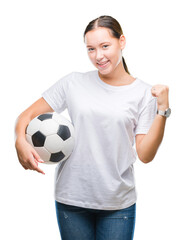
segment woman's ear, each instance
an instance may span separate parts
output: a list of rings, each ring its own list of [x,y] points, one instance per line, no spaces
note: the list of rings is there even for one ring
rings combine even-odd
[[[124,35],[123,34],[121,35],[119,40],[121,49],[124,49],[126,44],[126,39]]]

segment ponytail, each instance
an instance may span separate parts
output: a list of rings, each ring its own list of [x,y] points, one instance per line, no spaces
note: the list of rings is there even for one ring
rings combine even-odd
[[[122,55],[122,60],[125,71],[130,75],[130,73],[128,69],[125,61]]]

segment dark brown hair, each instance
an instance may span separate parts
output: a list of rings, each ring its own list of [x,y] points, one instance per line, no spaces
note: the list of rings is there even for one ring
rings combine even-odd
[[[103,27],[107,28],[111,30],[112,36],[119,39],[120,37],[123,33],[122,29],[119,23],[116,19],[112,17],[107,15],[103,15],[95,19],[90,22],[89,23],[86,28],[83,36],[85,41],[85,35],[87,32],[92,30],[98,27]],[[125,61],[122,55],[122,60],[125,71],[129,74],[131,73],[129,72]]]

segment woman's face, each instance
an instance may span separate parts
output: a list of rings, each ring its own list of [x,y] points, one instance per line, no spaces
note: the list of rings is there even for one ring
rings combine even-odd
[[[85,37],[85,41],[87,49],[88,55],[90,59],[94,66],[98,69],[101,74],[108,74],[113,71],[115,70],[115,69],[122,60],[122,50],[125,46],[125,38],[122,34],[119,40],[118,38],[112,37],[109,28],[99,27],[86,33]]]

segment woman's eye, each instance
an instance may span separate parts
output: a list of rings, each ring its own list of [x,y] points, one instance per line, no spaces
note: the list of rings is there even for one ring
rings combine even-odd
[[[108,45],[103,45],[103,47],[108,47]]]
[[[88,52],[93,51],[95,49],[93,48],[88,48]],[[103,47],[107,48],[109,45],[103,45]]]
[[[88,51],[92,51],[93,49],[94,48],[89,48]]]

